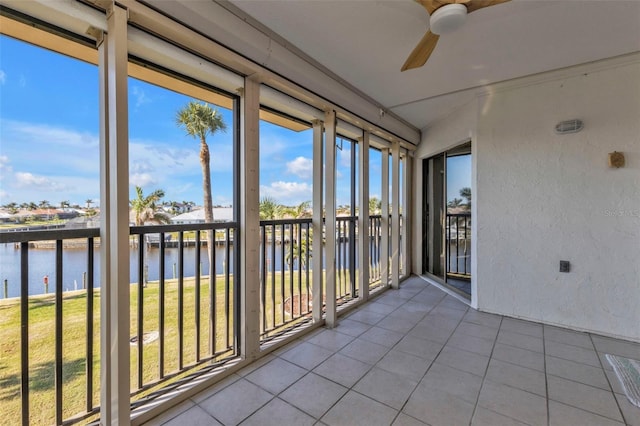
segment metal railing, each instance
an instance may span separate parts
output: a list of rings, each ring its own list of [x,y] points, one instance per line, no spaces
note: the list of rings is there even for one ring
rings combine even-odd
[[[22,424],[73,423],[98,415],[100,357],[97,351],[100,331],[100,263],[95,249],[100,243],[98,229],[0,232],[0,244],[4,245],[4,254],[13,253],[20,265],[17,297],[3,300],[0,305],[4,320],[0,327],[0,342],[3,354],[1,374],[3,415],[15,419],[21,418]],[[153,397],[182,376],[237,355],[238,282],[234,278],[236,256],[233,241],[238,231],[236,223],[130,227],[131,291],[131,395],[135,405]],[[52,272],[53,295],[42,293],[33,272],[45,262]],[[173,276],[169,277],[167,264],[174,260]],[[48,293],[49,279],[47,274],[44,279],[44,291]],[[77,279],[82,280],[82,288],[75,291]],[[9,326],[14,318],[17,327]],[[68,290],[72,280],[74,290]],[[215,238],[215,244],[207,243]]]
[[[446,226],[445,230],[446,242],[446,270],[448,275],[456,276],[466,278],[471,277],[471,266],[470,262],[471,250],[471,213],[447,214],[446,216]]]
[[[94,418],[99,414],[100,372],[100,295],[99,228],[88,229],[0,232],[4,253],[12,253],[20,267],[9,298],[0,302],[3,318],[16,318],[0,324],[0,341],[3,353],[0,373],[2,413],[15,419],[22,417],[22,424],[56,423],[68,424]],[[229,223],[135,226],[130,229],[131,395],[134,407],[158,395],[181,381],[185,376],[238,355],[239,293],[237,240],[238,223]],[[312,285],[311,279],[312,239],[311,219],[261,221],[261,334],[263,341],[311,317]],[[356,216],[336,218],[336,296],[339,303],[357,297],[357,220]],[[381,216],[373,215],[369,224],[370,287],[380,282]],[[40,265],[44,263],[51,271],[52,294],[42,294]],[[48,275],[43,293],[48,293]]]
[[[371,215],[369,223],[369,251],[370,255],[369,274],[370,277],[369,282],[371,288],[378,286],[381,280],[381,271],[382,271],[380,259],[382,235],[382,215]]]
[[[336,218],[336,299],[340,302],[344,302],[357,297],[357,279],[356,275],[357,243],[356,238],[357,216],[341,216]]]
[[[311,219],[285,219],[281,220],[265,220],[260,222],[261,241],[260,254],[261,337],[265,339],[277,334],[294,323],[310,318],[311,312],[311,284],[310,271],[312,252],[312,238]]]

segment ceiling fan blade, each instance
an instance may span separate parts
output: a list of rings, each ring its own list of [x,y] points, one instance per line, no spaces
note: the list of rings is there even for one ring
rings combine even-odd
[[[420,67],[424,65],[432,53],[437,43],[439,36],[428,31],[426,33],[408,57],[401,69],[401,71]]]
[[[481,9],[510,1],[511,0],[472,0],[466,4],[468,13]]]
[[[427,11],[429,15],[432,15],[434,11],[438,9],[443,6],[450,4],[463,4],[467,5],[474,0],[414,0],[421,4]]]

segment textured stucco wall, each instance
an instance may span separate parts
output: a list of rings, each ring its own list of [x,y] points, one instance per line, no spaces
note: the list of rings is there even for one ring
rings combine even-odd
[[[567,72],[500,88],[479,99],[475,116],[465,114],[470,134],[474,135],[474,215],[475,226],[474,275],[477,307],[482,310],[640,341],[640,83],[640,61],[596,65],[591,69],[582,67],[573,74]],[[556,135],[553,130],[558,121],[580,117],[586,125],[582,132],[563,136]],[[615,150],[625,153],[627,165],[621,169],[608,169],[607,154]],[[466,125],[450,117],[437,125],[440,135],[449,136],[447,129],[457,129]],[[446,145],[446,141],[433,141],[427,131],[419,151],[424,154],[431,152],[429,145]],[[558,270],[560,259],[571,261],[571,272],[561,274]],[[421,197],[418,192],[415,199],[420,204]],[[414,218],[420,221],[419,210]],[[421,248],[415,247],[418,257]]]
[[[640,64],[635,63],[499,92],[485,98],[477,129],[477,273],[478,305],[480,309],[632,339],[640,339]],[[553,130],[556,122],[579,117],[585,124],[584,130],[575,134],[559,136]],[[621,169],[608,169],[607,154],[615,150],[626,153],[627,165]],[[571,261],[571,273],[558,272],[560,259]]]

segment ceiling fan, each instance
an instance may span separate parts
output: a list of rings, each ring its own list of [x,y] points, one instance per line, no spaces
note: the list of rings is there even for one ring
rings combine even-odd
[[[440,35],[449,33],[456,30],[464,23],[467,14],[483,8],[507,2],[511,0],[415,0],[425,8],[430,17],[429,29],[411,53],[402,67],[401,71],[420,67],[424,65],[433,51],[438,41]]]

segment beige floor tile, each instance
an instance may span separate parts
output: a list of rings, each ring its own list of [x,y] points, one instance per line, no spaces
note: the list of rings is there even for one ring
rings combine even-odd
[[[583,410],[621,422],[622,418],[621,414],[612,392],[553,376],[547,376],[548,385],[549,399],[579,408]]]
[[[588,349],[594,349],[594,346],[589,335],[585,333],[564,329],[557,327],[545,325],[544,328],[544,336],[545,340],[549,340],[575,346],[579,346]]]
[[[339,353],[341,354],[372,365],[376,363],[388,352],[390,348],[382,345],[364,340],[360,338],[357,338],[342,349]]]
[[[423,377],[431,364],[431,361],[419,357],[408,353],[406,353],[394,348],[385,355],[376,365],[378,367],[390,372],[406,377],[410,379],[419,380]]]
[[[420,391],[416,390],[412,395],[402,411],[408,415],[418,419],[432,426],[440,426],[465,425],[469,424],[473,414],[474,405],[448,393],[440,390],[427,388],[422,388]]]
[[[276,356],[272,354],[269,354],[264,356],[253,362],[246,367],[243,368],[236,373],[240,376],[243,377],[247,375],[276,358]]]
[[[595,351],[596,350],[563,344],[558,342],[547,341],[545,345],[545,353],[548,355],[576,362],[590,365],[596,367],[601,367],[600,361]]]
[[[470,336],[481,338],[489,340],[495,340],[497,336],[498,332],[498,328],[489,327],[481,325],[465,322],[464,321],[457,327],[456,331]]]
[[[640,426],[640,407],[633,405],[625,395],[621,394],[614,394],[620,408],[624,417],[625,422],[630,426]]]
[[[370,325],[374,325],[376,324],[386,317],[386,315],[369,311],[364,311],[360,310],[351,314],[346,318],[357,321]]]
[[[532,337],[541,338],[543,337],[543,328],[541,324],[539,324],[523,320],[512,318],[504,318],[501,325],[500,329],[505,331],[516,332],[514,333],[524,334]]]
[[[213,385],[191,398],[195,403],[199,403],[204,400],[217,393],[223,389],[241,378],[241,376],[237,374],[232,374]]]
[[[385,346],[389,347],[393,347],[399,341],[404,337],[404,334],[398,332],[385,329],[377,326],[373,326],[367,331],[360,335],[359,338],[365,340]]]
[[[389,426],[397,415],[397,411],[387,406],[354,391],[350,391],[320,419],[324,423],[330,426],[343,426],[347,425],[352,426]]]
[[[592,339],[597,351],[603,353],[613,354],[633,359],[640,360],[640,343],[631,342],[594,335],[592,335]]]
[[[506,385],[536,394],[546,398],[546,385],[545,374],[539,371],[520,366],[494,359],[492,359],[489,365],[486,376],[486,380]]]
[[[604,369],[603,371],[607,377],[609,383],[613,392],[620,394],[624,394],[624,390],[622,385],[616,374],[613,370]]]
[[[554,401],[549,401],[549,426],[581,425],[614,426],[622,426],[622,423],[570,406]]]
[[[541,352],[530,351],[512,346],[496,343],[492,354],[492,358],[540,371],[545,372],[545,359],[544,354],[540,353]]]
[[[307,342],[312,344],[317,345],[327,350],[335,352],[339,350],[346,345],[352,341],[355,337],[345,334],[341,333],[336,329],[334,330],[324,329],[322,332],[316,335],[312,338],[307,340]]]
[[[170,420],[186,411],[195,405],[193,401],[187,400],[167,409],[166,411],[147,422],[143,425],[150,426],[155,426],[164,424]]]
[[[164,426],[183,426],[187,425],[192,426],[216,426],[221,424],[200,407],[196,405],[165,423]]]
[[[440,302],[434,309],[430,311],[428,315],[435,317],[440,317],[459,322],[464,316],[466,314],[466,310],[459,309],[453,308],[449,305],[443,305],[443,302]]]
[[[280,398],[303,411],[316,418],[322,417],[349,389],[314,373],[310,373],[280,394]]]
[[[482,377],[484,376],[489,362],[489,357],[487,357],[450,346],[445,346],[435,361],[439,363]]]
[[[482,387],[478,401],[478,406],[485,408],[511,418],[528,424],[534,426],[547,424],[547,402],[546,398],[515,388],[485,380]]]
[[[389,315],[384,319],[379,322],[376,326],[384,329],[393,331],[401,333],[406,333],[413,328],[422,317],[420,314],[413,314],[415,322],[410,319],[411,314],[400,314],[400,316],[395,316]]]
[[[351,387],[368,371],[373,367],[371,365],[338,353],[333,355],[312,371],[335,382],[347,387]]]
[[[527,335],[501,329],[498,335],[497,342],[503,344],[541,353],[544,353],[543,339]]]
[[[446,308],[458,310],[466,312],[469,308],[468,304],[462,302],[456,298],[452,296],[448,295],[439,303],[438,307],[446,307]]]
[[[276,394],[282,391],[306,374],[306,370],[280,358],[276,358],[245,377],[249,381],[274,394]]]
[[[472,419],[471,426],[526,426],[526,424],[487,409],[482,407],[476,407],[474,415]]]
[[[302,342],[280,355],[280,358],[295,364],[310,371],[325,360],[335,352],[307,342]]]
[[[361,311],[367,311],[387,315],[394,311],[397,308],[393,306],[379,302],[375,301],[367,304],[361,308]]]
[[[393,423],[392,426],[422,426],[426,425],[426,424],[406,414],[401,412],[397,417]]]
[[[493,341],[470,336],[459,333],[454,333],[448,341],[446,345],[461,349],[488,357],[492,352],[494,344]]]
[[[278,398],[275,398],[268,403],[247,419],[241,423],[244,426],[281,426],[285,425],[306,426],[313,426],[317,421],[312,417],[306,414],[294,407]]]
[[[441,343],[447,342],[451,335],[453,330],[448,330],[440,325],[434,324],[425,323],[424,319],[421,323],[417,324],[414,328],[409,331],[408,335],[426,340],[429,340]]]
[[[440,343],[433,341],[423,339],[409,335],[406,335],[394,348],[394,349],[420,357],[428,361],[432,361],[443,348],[443,343]]]
[[[437,390],[448,393],[469,403],[475,404],[482,384],[482,378],[466,372],[452,368],[442,364],[434,363],[420,383],[416,392],[426,388],[433,390]]]
[[[350,336],[357,337],[369,329],[371,326],[367,324],[357,321],[351,320],[346,318],[339,321],[336,331]]]
[[[203,401],[198,405],[220,422],[226,425],[233,425],[238,424],[273,398],[271,394],[244,379],[240,379],[231,385],[225,388],[218,393]]]
[[[401,409],[418,383],[418,381],[409,379],[405,376],[401,376],[376,367],[374,367],[352,388],[354,390],[377,401],[396,409]]]
[[[462,321],[494,328],[499,328],[502,320],[502,316],[493,314],[477,311],[473,309],[469,309]]]
[[[546,368],[547,374],[553,375],[599,388],[609,391],[611,388],[602,368],[554,357],[546,356]]]

